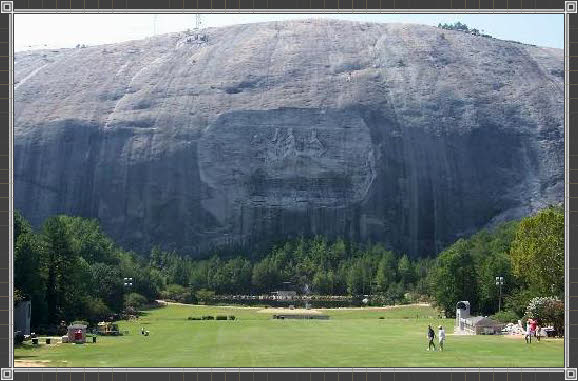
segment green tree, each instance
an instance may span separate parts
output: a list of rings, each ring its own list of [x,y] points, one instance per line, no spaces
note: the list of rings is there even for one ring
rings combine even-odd
[[[413,266],[408,257],[405,255],[401,257],[398,263],[398,273],[399,279],[404,285],[408,285],[414,281],[414,271]]]
[[[14,243],[16,244],[20,235],[32,233],[32,229],[29,223],[18,210],[15,210],[13,217],[13,229]]]
[[[184,287],[179,284],[169,284],[163,292],[161,292],[161,296],[165,299],[175,301],[181,303],[195,303],[197,299],[196,295],[195,295],[190,288]]]
[[[512,292],[504,298],[504,305],[505,309],[514,312],[518,317],[522,317],[525,313],[528,305],[530,302],[537,295],[531,290],[522,288],[518,288]]]
[[[473,259],[469,251],[470,247],[467,241],[460,239],[437,257],[437,262],[433,277],[433,290],[436,303],[445,310],[447,315],[451,315],[455,313],[455,306],[458,301],[463,300],[471,301],[472,306],[476,306],[477,296],[476,273]]]
[[[400,280],[400,282],[393,282],[389,285],[385,295],[386,297],[386,302],[389,304],[396,304],[403,300],[404,299],[405,289],[403,284]]]
[[[510,252],[514,274],[527,283],[529,287],[544,295],[562,296],[564,292],[564,215],[562,207],[550,207],[535,215],[522,220],[516,233]]]
[[[347,290],[348,286],[348,282],[349,264],[345,261],[341,261],[339,264],[336,272],[334,278],[333,287],[334,285],[333,293],[336,295],[345,295],[349,292]]]
[[[83,257],[79,257],[74,255],[63,261],[62,269],[59,278],[61,298],[61,310],[63,319],[69,321],[81,318],[85,318],[85,307],[82,301],[87,299],[91,292],[91,267]]]
[[[392,253],[389,252],[382,255],[377,268],[376,280],[378,291],[382,293],[386,292],[388,287],[390,283],[394,281],[396,277],[396,265],[395,258]]]
[[[196,291],[195,295],[198,300],[203,302],[205,303],[210,302],[213,297],[214,297],[215,293],[214,291],[203,289]]]
[[[195,263],[192,267],[190,275],[190,284],[192,288],[197,290],[209,288],[208,278],[208,274],[209,270],[207,261],[200,261]]]
[[[331,262],[335,267],[335,264],[339,263],[342,259],[346,257],[346,246],[345,242],[341,239],[338,239],[338,240],[331,244],[329,248],[329,254],[331,261]]]
[[[434,266],[435,259],[429,258],[419,258],[415,263],[414,267],[416,279],[415,291],[417,295],[423,296],[427,296],[431,295],[430,278],[431,273]]]
[[[129,308],[129,307],[134,309],[137,310],[141,308],[148,302],[146,297],[140,294],[136,293],[132,293],[126,294],[124,297],[124,304],[125,308]]]
[[[151,251],[150,256],[150,265],[158,269],[162,269],[164,266],[164,258],[165,258],[164,254],[158,246],[154,246]]]
[[[266,259],[254,265],[253,269],[252,280],[252,284],[255,290],[261,292],[268,292],[272,291],[278,285],[279,281],[279,275],[278,270],[270,259]]]
[[[84,258],[89,264],[99,262],[114,264],[118,264],[118,257],[116,254],[113,241],[103,233],[97,220],[78,217],[61,216],[61,219],[67,224],[73,250],[80,256]]]
[[[43,228],[43,243],[47,253],[47,281],[46,292],[47,314],[47,322],[55,323],[60,319],[67,319],[67,312],[65,306],[67,297],[71,297],[74,290],[75,285],[67,281],[71,276],[70,272],[73,271],[76,260],[68,232],[68,227],[60,216],[49,217],[44,223]]]
[[[330,270],[329,272],[320,271],[315,274],[313,278],[312,286],[313,290],[316,294],[325,295],[333,295],[333,274]]]
[[[157,296],[163,280],[153,274],[147,260],[134,254],[121,251],[117,251],[117,255],[119,259],[119,270],[122,278],[133,278],[133,284],[130,288],[130,291],[143,295],[148,300],[152,300]]]
[[[252,265],[248,260],[239,257],[228,260],[225,264],[225,272],[229,278],[228,283],[228,287],[225,291],[229,294],[235,294],[247,292],[250,290],[252,273]]]
[[[93,297],[101,299],[112,311],[119,312],[123,309],[124,299],[124,283],[123,276],[119,271],[118,267],[99,262],[90,266],[91,284],[92,286],[90,292]],[[133,279],[133,284],[137,282]]]
[[[20,234],[14,249],[14,287],[20,291],[23,298],[31,300],[31,324],[35,326],[43,322],[46,314],[46,280],[43,262],[43,257],[42,244],[38,237],[29,230],[27,233]]]
[[[81,317],[89,322],[94,324],[94,323],[105,320],[111,315],[111,311],[104,301],[98,297],[86,296],[84,304],[84,308]]]
[[[181,258],[179,258],[176,254],[172,253],[171,258],[169,262],[170,264],[167,270],[167,274],[170,282],[178,284],[185,286],[189,285],[189,263]]]
[[[347,281],[347,290],[350,295],[360,295],[364,293],[364,288],[365,284],[364,279],[364,270],[362,265],[358,260],[352,263],[349,271]]]
[[[502,296],[509,294],[511,289],[515,287],[515,281],[511,271],[511,264],[509,256],[504,253],[493,254],[491,253],[484,257],[477,266],[478,294],[478,310],[486,314],[491,314],[498,311],[499,288],[496,284],[495,280],[496,276],[502,276],[504,279],[504,284],[502,287]],[[501,305],[503,310],[504,303]]]

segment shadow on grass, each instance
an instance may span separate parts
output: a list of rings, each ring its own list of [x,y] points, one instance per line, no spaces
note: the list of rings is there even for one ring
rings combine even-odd
[[[14,358],[16,360],[27,359],[36,358],[39,356],[35,355],[16,355],[15,353]]]
[[[23,344],[14,345],[14,349],[25,350],[33,350],[40,349],[42,346],[42,344],[32,345],[34,344],[26,343],[21,343]]]

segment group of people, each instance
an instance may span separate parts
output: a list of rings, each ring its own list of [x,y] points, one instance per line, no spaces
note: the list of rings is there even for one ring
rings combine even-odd
[[[527,330],[524,336],[526,343],[531,343],[533,337],[535,337],[538,342],[540,341],[541,327],[541,322],[537,319],[529,319],[527,323]],[[428,346],[427,351],[430,351],[433,346],[433,351],[436,351],[437,349],[434,341],[436,336],[435,332],[431,325],[428,325],[427,336],[428,342]],[[439,345],[440,351],[443,351],[446,336],[445,331],[441,325],[438,328],[438,334],[437,334]]]
[[[526,343],[531,343],[532,337],[533,335],[539,343],[540,340],[541,326],[541,325],[538,319],[528,319],[527,326],[527,330],[525,336],[524,334]]]
[[[428,330],[427,334],[428,342],[428,346],[427,351],[431,351],[430,350],[433,345],[433,350],[435,351],[437,350],[434,341],[436,336],[434,331],[431,325],[428,325]],[[443,351],[445,339],[445,331],[441,325],[438,328],[438,336],[440,351]]]

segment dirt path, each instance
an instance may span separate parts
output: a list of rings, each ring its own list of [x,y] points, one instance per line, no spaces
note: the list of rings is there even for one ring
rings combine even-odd
[[[312,309],[308,310],[302,309],[297,309],[291,310],[285,307],[275,308],[270,308],[266,309],[262,307],[246,306],[234,306],[212,305],[199,305],[175,302],[171,302],[162,300],[156,300],[156,302],[162,305],[180,305],[184,306],[207,307],[222,308],[242,310],[255,310],[259,313],[275,313],[280,312],[298,314],[318,314],[328,311],[323,309]],[[389,310],[404,307],[426,307],[431,305],[427,303],[415,303],[415,304],[380,306],[347,307],[341,307],[330,310],[337,311],[356,311]]]
[[[258,311],[257,312],[257,313],[278,314],[283,314],[287,315],[292,314],[320,314],[320,311],[311,309],[312,310],[302,309],[293,309],[293,310],[286,308],[287,309],[283,308],[276,309],[270,308],[268,309],[262,309]]]
[[[387,310],[399,308],[404,307],[426,307],[431,305],[427,303],[416,303],[414,304],[397,305],[381,306],[374,306],[352,307],[343,307],[335,308],[334,310],[342,311],[345,310],[345,311],[350,310],[356,311],[363,310]]]
[[[49,365],[49,361],[45,360],[14,360],[14,367],[25,367],[29,368],[36,367],[48,367]]]
[[[233,306],[213,305],[191,304],[175,302],[171,302],[162,300],[154,300],[158,303],[162,305],[176,305],[189,306],[202,307],[219,308],[223,308],[247,310],[257,310],[262,309],[262,307],[242,306]]]

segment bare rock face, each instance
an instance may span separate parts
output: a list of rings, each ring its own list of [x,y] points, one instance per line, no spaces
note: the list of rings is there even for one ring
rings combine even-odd
[[[156,244],[193,255],[228,245],[252,246],[273,240],[318,234],[360,241],[382,242],[392,249],[416,256],[435,254],[457,238],[502,221],[523,217],[549,204],[564,201],[563,98],[563,51],[508,42],[416,25],[313,21],[250,24],[204,30],[205,41],[183,32],[138,41],[94,47],[17,53],[15,64],[15,131],[14,154],[15,205],[36,226],[49,215],[60,213],[98,218],[107,232],[127,249],[145,250]]]

